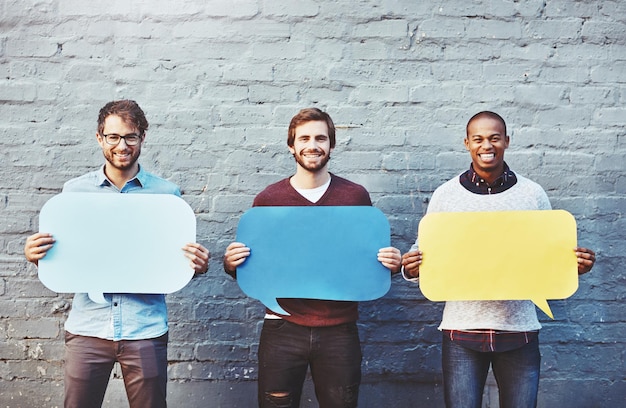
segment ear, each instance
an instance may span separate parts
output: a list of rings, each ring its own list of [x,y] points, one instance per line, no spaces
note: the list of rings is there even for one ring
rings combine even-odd
[[[96,139],[98,143],[101,147],[104,147],[104,140],[102,136],[97,132],[96,133]]]
[[[510,138],[507,134],[505,137],[505,149],[509,147],[510,139]]]
[[[297,152],[295,152],[295,148],[292,146],[288,146],[288,148],[292,155],[293,155]]]
[[[464,140],[464,144],[467,151],[469,151],[470,150],[469,145],[469,141],[467,137],[465,137]]]

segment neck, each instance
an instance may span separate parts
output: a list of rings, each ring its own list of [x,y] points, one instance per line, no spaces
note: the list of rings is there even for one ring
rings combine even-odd
[[[307,189],[311,189],[316,188],[321,186],[330,180],[330,174],[326,168],[320,170],[316,172],[311,172],[304,169],[298,166],[296,173],[291,177],[290,182],[292,186],[296,188]]]
[[[127,182],[133,178],[138,174],[139,170],[138,164],[133,165],[131,168],[126,170],[118,169],[106,163],[104,170],[106,176],[117,188],[121,190]]]

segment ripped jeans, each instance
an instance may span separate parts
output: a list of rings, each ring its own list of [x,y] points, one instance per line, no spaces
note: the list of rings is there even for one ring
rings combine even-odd
[[[282,320],[265,319],[260,339],[259,356],[258,402],[260,408],[299,408],[303,385],[308,367],[310,367],[316,395],[320,408],[357,408],[359,386],[361,379],[361,364],[362,356],[357,325],[353,322],[331,327],[305,327]]]

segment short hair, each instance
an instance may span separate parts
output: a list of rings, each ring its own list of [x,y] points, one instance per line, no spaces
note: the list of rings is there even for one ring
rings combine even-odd
[[[101,108],[98,118],[98,133],[102,135],[104,128],[104,123],[107,117],[111,115],[116,115],[120,117],[125,124],[134,126],[139,132],[142,137],[149,126],[148,122],[143,111],[134,100],[119,100],[107,103],[105,106]]]
[[[330,141],[330,147],[334,148],[336,143],[335,130],[334,124],[330,116],[325,112],[317,108],[306,108],[299,111],[291,120],[288,130],[287,146],[293,147],[295,139],[295,129],[302,124],[312,121],[322,121],[326,123],[328,130],[328,134]]]
[[[493,119],[499,121],[503,125],[504,129],[504,135],[502,136],[507,136],[507,128],[505,120],[499,115],[497,113],[490,111],[481,111],[470,118],[466,126],[466,135],[468,135],[468,132],[469,126],[474,120],[479,119],[484,117],[487,118]]]

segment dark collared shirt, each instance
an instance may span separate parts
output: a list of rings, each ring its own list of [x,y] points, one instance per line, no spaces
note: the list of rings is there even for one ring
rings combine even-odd
[[[460,182],[463,187],[472,193],[484,195],[500,193],[509,189],[517,183],[517,177],[509,168],[505,161],[504,166],[504,172],[491,184],[489,184],[476,173],[472,164],[467,171],[460,175]]]

